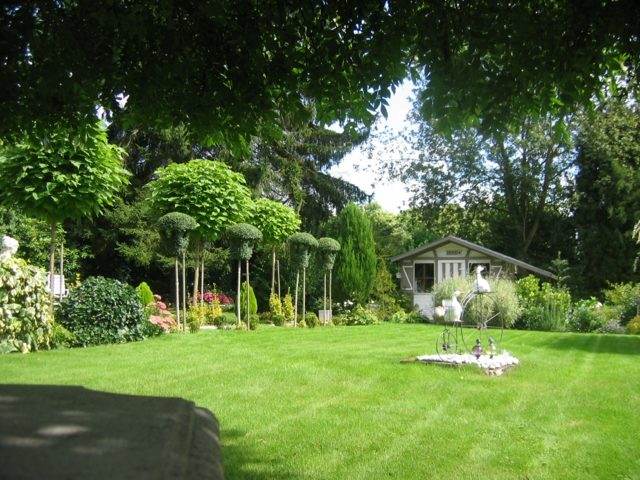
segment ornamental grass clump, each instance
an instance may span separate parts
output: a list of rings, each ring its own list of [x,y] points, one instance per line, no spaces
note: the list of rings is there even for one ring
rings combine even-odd
[[[489,277],[488,281],[491,288],[491,293],[481,294],[476,295],[476,299],[468,304],[463,314],[463,320],[465,324],[472,324],[481,323],[490,318],[495,318],[488,326],[499,327],[498,322],[506,327],[511,327],[522,313],[522,307],[519,302],[513,281]],[[456,290],[461,292],[459,297],[461,303],[467,293],[474,290],[474,284],[475,276],[466,276],[450,278],[434,286],[433,291],[436,305],[442,305],[443,300],[449,300]]]
[[[8,258],[0,262],[0,353],[19,352],[25,353],[44,348],[49,348],[53,325],[50,311],[49,294],[46,288],[46,281],[43,273],[38,269],[27,264],[24,260],[17,258]]]
[[[117,280],[103,277],[89,277],[78,288],[71,290],[69,296],[63,299],[56,313],[56,320],[75,335],[78,346],[85,346],[114,343],[123,343],[131,341],[142,340],[145,336],[145,327],[146,317],[137,294],[134,288]]]

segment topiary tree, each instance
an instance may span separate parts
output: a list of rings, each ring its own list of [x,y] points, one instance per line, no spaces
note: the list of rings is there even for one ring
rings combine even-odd
[[[272,270],[271,293],[275,293],[276,273],[276,269],[278,272],[277,278],[278,282],[278,297],[280,297],[280,287],[279,264],[276,257],[276,249],[280,245],[293,234],[298,231],[301,221],[299,217],[294,210],[281,203],[267,199],[260,199],[255,202],[251,217],[252,224],[260,225],[263,236],[263,243],[272,247]]]
[[[377,259],[372,227],[371,223],[361,208],[350,202],[335,218],[330,227],[331,235],[341,244],[341,260],[335,271],[336,296],[341,301],[353,300],[361,304],[367,303],[372,292],[376,276]]]
[[[56,312],[56,320],[67,329],[74,333],[79,344],[83,346],[111,343],[121,343],[143,339],[146,319],[137,294],[134,288],[117,280],[101,277],[89,277],[78,288],[72,289],[69,295],[64,298]]]
[[[231,257],[238,260],[238,275],[237,282],[238,288],[237,293],[238,297],[237,306],[238,324],[241,320],[241,263],[244,259],[246,263],[246,281],[249,286],[249,261],[253,253],[253,249],[256,243],[262,239],[262,232],[255,227],[251,225],[243,223],[239,223],[228,228],[225,235],[230,248]],[[250,326],[250,309],[248,305],[245,310],[247,313],[247,330]],[[246,297],[248,303],[250,297]]]
[[[323,295],[323,308],[326,316],[327,308],[327,272],[329,275],[329,305],[331,311],[332,300],[331,296],[332,284],[332,272],[337,254],[340,250],[340,244],[335,239],[328,237],[323,237],[318,240],[318,250],[320,254],[324,278],[323,279],[324,290]],[[329,320],[325,316],[324,320],[325,324]]]
[[[298,296],[300,269],[303,271],[303,292],[302,296],[303,302],[303,319],[305,318],[306,312],[306,269],[308,268],[312,249],[318,248],[318,241],[309,233],[300,232],[294,234],[289,237],[288,241],[291,250],[292,262],[296,267],[296,276],[295,305],[294,326],[297,326]]]
[[[87,123],[73,128],[61,122],[46,130],[35,124],[31,130],[15,137],[14,141],[0,147],[0,203],[12,207],[17,207],[27,215],[46,220],[50,226],[51,235],[49,265],[51,296],[53,291],[56,238],[56,224],[67,219],[78,220],[82,218],[98,216],[107,205],[112,205],[119,191],[127,182],[128,172],[123,168],[122,161],[126,151],[116,146],[109,144],[105,125],[101,122]]]
[[[5,353],[17,351],[25,353],[43,348],[49,348],[53,325],[50,308],[49,295],[47,291],[44,275],[41,270],[28,265],[24,260],[14,257],[0,260],[0,353]]]
[[[179,326],[180,324],[180,290],[179,267],[179,257],[182,257],[182,290],[183,296],[182,303],[182,307],[185,311],[183,318],[183,330],[186,331],[186,292],[185,269],[185,253],[189,243],[189,233],[196,229],[198,225],[196,221],[190,216],[186,214],[178,212],[172,212],[161,216],[157,221],[161,238],[161,244],[164,251],[170,256],[175,257],[175,269],[176,319]]]
[[[201,160],[193,160],[183,164],[172,164],[157,171],[158,178],[149,184],[151,203],[161,213],[178,211],[189,215],[195,219],[198,225],[193,231],[195,264],[194,279],[193,302],[197,303],[200,275],[200,259],[204,240],[213,241],[218,239],[229,225],[239,222],[249,216],[252,203],[245,179],[241,174],[232,171],[226,164],[217,161]]]

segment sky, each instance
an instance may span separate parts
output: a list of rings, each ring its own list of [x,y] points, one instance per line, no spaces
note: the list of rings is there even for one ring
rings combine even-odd
[[[332,168],[329,172],[332,176],[336,176],[356,185],[369,194],[374,194],[373,200],[380,204],[384,210],[394,213],[406,209],[408,205],[409,195],[404,185],[400,182],[383,180],[374,172],[376,152],[381,152],[381,147],[373,144],[373,160],[368,158],[367,154],[362,147],[357,147],[345,157],[340,164]],[[409,99],[414,85],[406,80],[389,99],[388,115],[387,119],[381,118],[378,122],[378,128],[388,127],[394,131],[400,132],[411,124],[406,119],[411,107]]]

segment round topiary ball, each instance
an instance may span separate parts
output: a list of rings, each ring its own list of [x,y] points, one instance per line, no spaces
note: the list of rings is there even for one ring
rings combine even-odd
[[[186,214],[178,212],[171,212],[160,217],[157,222],[159,229],[163,249],[171,256],[177,256],[186,251],[189,241],[189,233],[198,227],[198,225],[194,218]]]
[[[76,335],[78,344],[85,346],[112,343],[121,343],[144,339],[143,326],[145,319],[145,315],[135,288],[116,280],[102,277],[90,277],[70,293],[61,303],[59,308],[56,312],[56,320],[65,327]]]
[[[225,231],[225,236],[229,245],[232,257],[237,259],[248,260],[250,259],[253,253],[253,249],[254,245],[262,240],[262,234],[259,229],[249,224],[243,223],[239,223],[231,226]]]
[[[48,348],[52,331],[52,320],[50,312],[50,298],[47,290],[44,273],[38,269],[29,265],[22,259],[12,257],[0,261],[0,353],[36,351],[41,348]]]

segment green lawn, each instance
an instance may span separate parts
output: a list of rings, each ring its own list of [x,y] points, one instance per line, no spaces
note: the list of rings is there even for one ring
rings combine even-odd
[[[440,329],[436,326],[387,324],[368,327],[351,327],[302,330],[264,327],[256,331],[203,331],[196,335],[171,335],[141,343],[0,357],[0,382],[82,385],[91,389],[135,394],[184,397],[212,410],[220,420],[226,479],[408,479],[421,478],[480,479],[640,479],[640,337],[543,333],[506,331],[502,344],[523,363],[502,377],[488,377],[474,367],[456,368],[419,364],[399,364],[401,358],[435,352],[435,338]]]

